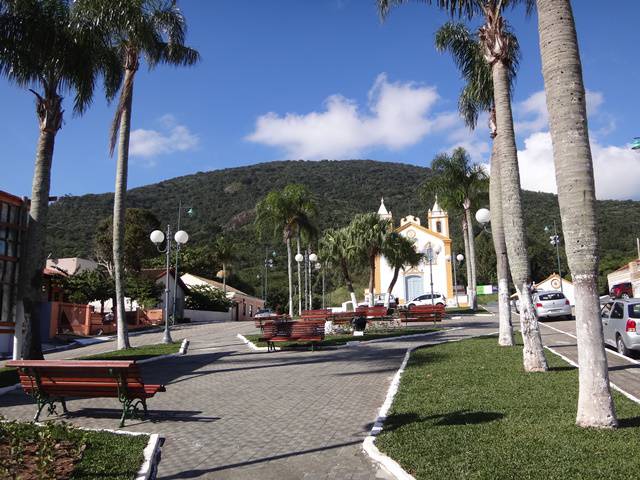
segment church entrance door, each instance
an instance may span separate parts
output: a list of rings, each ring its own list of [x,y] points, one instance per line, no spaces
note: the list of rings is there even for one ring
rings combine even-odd
[[[406,276],[405,282],[406,292],[406,298],[407,302],[408,302],[423,294],[423,280],[421,276],[416,275]]]

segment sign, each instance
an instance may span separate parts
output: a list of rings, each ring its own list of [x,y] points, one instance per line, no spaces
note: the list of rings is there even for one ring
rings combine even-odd
[[[488,295],[493,293],[493,286],[491,285],[480,285],[476,287],[476,291],[478,295]]]

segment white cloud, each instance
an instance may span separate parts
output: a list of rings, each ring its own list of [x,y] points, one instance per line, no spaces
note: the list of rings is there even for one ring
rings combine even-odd
[[[157,119],[161,127],[159,130],[136,129],[131,132],[130,143],[130,155],[150,159],[155,156],[170,154],[175,152],[188,151],[195,149],[199,144],[199,137],[191,132],[185,125],[179,124],[173,115],[167,114]],[[154,165],[153,161],[149,161],[149,165]]]
[[[354,157],[369,149],[376,147],[399,150],[416,144],[428,134],[448,128],[456,123],[456,116],[450,113],[430,114],[439,99],[436,88],[412,82],[388,82],[386,74],[380,74],[368,94],[368,108],[366,112],[360,110],[356,102],[339,95],[333,95],[327,98],[324,110],[305,114],[288,113],[282,116],[271,112],[257,118],[254,132],[245,138],[249,141],[283,149],[290,157],[310,159]]]

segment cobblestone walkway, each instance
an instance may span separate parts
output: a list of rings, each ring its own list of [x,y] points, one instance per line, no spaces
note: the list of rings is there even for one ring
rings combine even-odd
[[[128,421],[127,430],[158,433],[166,438],[159,474],[164,479],[206,478],[263,480],[272,479],[388,479],[384,472],[378,470],[361,451],[361,445],[385,397],[388,386],[408,347],[425,343],[432,343],[495,331],[494,319],[478,317],[462,324],[465,328],[414,339],[368,343],[359,346],[312,351],[253,352],[236,337],[236,333],[252,333],[252,325],[232,323],[184,326],[174,332],[174,341],[189,337],[191,344],[188,355],[159,361],[142,366],[146,382],[167,384],[167,390],[149,401],[150,417],[147,421]],[[120,413],[116,399],[93,399],[68,401],[71,422],[81,426],[97,428],[116,428]],[[0,397],[0,412],[8,418],[30,419],[34,412],[34,405],[20,390]],[[47,358],[66,358],[114,349],[111,343],[94,345],[71,351],[53,353]],[[133,346],[160,342],[162,333],[149,333],[131,338]]]

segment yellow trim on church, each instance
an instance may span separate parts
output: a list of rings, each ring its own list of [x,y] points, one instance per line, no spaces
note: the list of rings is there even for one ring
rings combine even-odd
[[[451,242],[445,244],[445,259],[447,256],[452,260],[446,263],[448,263],[446,270],[447,286],[447,296],[446,294],[447,299],[452,299],[454,295],[453,287],[452,270],[452,262],[457,260],[452,257]]]
[[[404,230],[412,227],[423,231],[441,240],[446,243],[451,243],[451,239],[439,233],[429,229],[421,225],[415,223],[409,222],[395,229],[396,232],[399,233]]]

